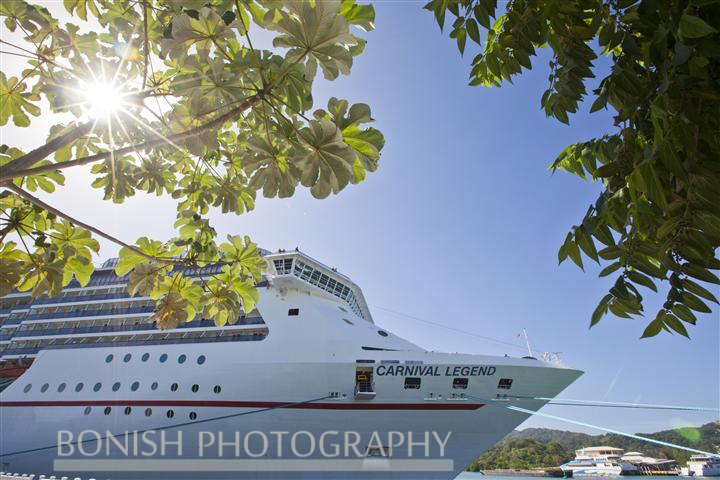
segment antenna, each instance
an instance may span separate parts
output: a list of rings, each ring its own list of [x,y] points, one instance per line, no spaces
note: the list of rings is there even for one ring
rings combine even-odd
[[[522,334],[524,337],[528,351],[529,356],[533,357],[535,355],[533,355],[529,341],[527,332],[525,328],[523,328],[522,333]]]

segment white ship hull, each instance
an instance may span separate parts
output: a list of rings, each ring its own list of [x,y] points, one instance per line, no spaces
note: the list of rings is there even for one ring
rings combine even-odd
[[[287,282],[262,291],[258,308],[270,331],[262,341],[176,344],[102,348],[41,350],[30,369],[0,394],[0,470],[72,477],[123,479],[168,478],[236,479],[363,478],[450,479],[527,418],[526,414],[508,410],[494,398],[504,394],[529,397],[554,397],[576,379],[582,372],[554,366],[532,359],[427,352],[391,334],[378,333],[378,327],[343,308],[341,301]],[[364,458],[376,434],[386,446],[389,432],[401,432],[406,443],[393,446],[390,457]],[[363,365],[374,370],[374,394],[362,400],[355,396],[357,366]],[[91,441],[63,449],[57,445],[70,438],[76,441],[84,431],[100,432],[100,442],[88,432],[81,439]],[[356,444],[362,455],[358,458],[343,440],[346,432],[356,432],[360,437]],[[320,439],[325,432],[339,432],[323,437],[326,450],[337,444],[341,451],[338,457],[329,457],[320,450]],[[164,433],[167,442],[176,441],[182,431],[182,452],[173,443],[160,453],[160,435]],[[541,408],[545,401],[517,400],[513,404],[533,410]],[[403,382],[408,375],[422,378],[421,388],[406,389]],[[466,389],[453,389],[454,377],[470,377]],[[241,438],[238,456],[234,445],[217,446],[220,433],[226,443]],[[123,445],[128,431],[128,454],[105,436],[111,434]],[[424,369],[394,372],[390,367],[419,365]],[[512,380],[512,390],[499,389],[500,378]],[[105,467],[118,464],[109,460],[122,460],[122,471],[108,471]],[[249,432],[263,432],[269,440],[266,448],[260,434],[244,439]],[[299,431],[295,444],[300,456],[292,455],[291,437]],[[208,443],[211,433],[217,441],[200,451],[200,442]],[[159,465],[170,460],[161,471],[152,471],[151,461]],[[406,447],[411,433],[416,444],[411,453]],[[278,443],[273,432],[289,432]],[[288,316],[288,308],[299,309],[299,315]],[[427,454],[422,443],[427,433]],[[156,452],[143,436],[156,444]],[[60,382],[68,386],[58,393]],[[447,441],[441,446],[434,436]]]

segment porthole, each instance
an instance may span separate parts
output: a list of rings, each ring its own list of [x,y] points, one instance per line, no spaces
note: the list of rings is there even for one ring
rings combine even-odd
[[[120,382],[117,382],[113,384],[112,389],[114,392],[118,391],[121,385]]]
[[[132,355],[128,353],[128,354],[125,355],[123,359],[124,362],[127,363],[131,360],[132,356]]]
[[[104,413],[105,415],[109,415],[111,412],[111,406],[110,408],[109,406],[104,409]]]
[[[194,420],[198,417],[197,416],[196,412],[190,412],[189,416],[190,420]]]
[[[62,382],[64,383],[59,384],[57,390],[58,392],[62,392],[64,391],[66,387],[66,383]]]
[[[89,415],[91,412],[91,407],[89,406],[84,409],[84,415]]]
[[[24,388],[24,393],[28,393],[31,389],[32,388],[32,384],[27,384]]]
[[[75,390],[76,392],[80,392],[83,388],[84,386],[85,385],[81,382],[76,385]]]
[[[164,353],[159,358],[160,363],[163,363],[167,361],[168,355]]]
[[[151,390],[157,390],[158,386],[158,382],[153,382],[151,385]]]
[[[351,321],[347,319],[343,318],[343,321],[350,325],[354,325],[355,324]]]
[[[174,392],[178,390],[179,386],[177,383],[173,383],[170,388],[172,392]]]
[[[204,364],[206,360],[206,357],[204,355],[200,355],[197,360],[197,363],[200,365]]]
[[[168,410],[166,414],[167,418],[173,418],[174,414],[174,411],[172,410]]]
[[[110,354],[106,356],[105,361],[106,363],[110,363],[113,360],[114,356],[113,354]]]
[[[141,358],[142,362],[146,362],[148,361],[150,356],[149,353],[144,353]]]
[[[199,388],[199,385],[197,384],[193,384],[191,388],[192,392],[198,392]]]
[[[101,388],[102,386],[103,385],[99,382],[94,385],[93,390],[94,392],[98,392]]]
[[[47,383],[43,384],[41,388],[41,392],[43,392],[43,393],[47,391],[49,387],[49,385],[50,384]]]
[[[134,382],[133,383],[131,386],[131,390],[133,391],[137,391],[140,385],[138,381]]]
[[[221,387],[219,385],[215,385],[213,388],[213,392],[216,394],[219,394],[221,391]]]
[[[388,335],[388,333],[384,331],[380,330],[377,333],[382,336],[385,337],[389,336]]]
[[[132,411],[131,407],[127,406],[129,407],[125,407],[124,412],[125,415],[130,415],[131,411]]]
[[[187,358],[185,354],[181,354],[178,358],[178,363],[182,364],[183,363],[185,362]]]
[[[152,410],[151,408],[147,408],[144,413],[146,414],[144,415],[148,417],[152,415]]]

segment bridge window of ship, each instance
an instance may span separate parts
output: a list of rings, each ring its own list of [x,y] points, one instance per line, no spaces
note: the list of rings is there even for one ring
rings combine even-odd
[[[75,390],[76,392],[80,392],[83,388],[84,386],[85,385],[81,382],[76,385]]]
[[[498,389],[510,389],[512,385],[513,381],[513,379],[506,378],[502,378],[501,380],[500,378],[498,385]]]
[[[213,392],[216,394],[219,394],[221,391],[221,387],[219,385],[215,385],[213,388]]]
[[[454,389],[467,389],[468,385],[468,378],[455,378],[453,379],[453,383],[452,385]]]
[[[44,393],[45,392],[47,391],[49,387],[49,383],[44,383],[46,384],[43,384],[40,391]]]
[[[138,390],[140,385],[138,381],[132,383],[131,388],[132,391],[136,391]]]
[[[111,406],[110,408],[109,406],[104,409],[104,415],[109,415],[111,412]]]
[[[404,383],[404,388],[407,389],[420,389],[421,385],[421,378],[417,377],[406,377]]]
[[[288,310],[288,316],[295,316],[299,315],[299,308],[292,308]]]
[[[94,385],[93,390],[95,392],[97,392],[101,389],[102,385],[100,382],[98,382]]]
[[[193,384],[191,388],[192,392],[198,392],[199,388],[199,385],[197,384]]]
[[[197,360],[198,365],[201,365],[205,363],[206,359],[207,358],[203,355],[200,355]]]
[[[177,383],[173,383],[170,388],[172,392],[174,392],[178,390],[179,386]]]
[[[120,382],[115,382],[112,387],[112,390],[115,392],[119,390],[121,385]]]
[[[172,410],[168,410],[166,414],[167,418],[173,418],[174,416],[174,411]]]
[[[58,392],[62,392],[64,391],[66,387],[66,383],[62,382],[64,383],[59,384],[57,390]]]
[[[183,354],[178,357],[178,363],[182,364],[183,363],[185,362],[187,358],[185,354]]]

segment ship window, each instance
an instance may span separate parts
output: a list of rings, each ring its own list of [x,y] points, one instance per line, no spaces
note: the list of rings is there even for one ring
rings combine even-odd
[[[89,406],[84,409],[84,415],[89,415],[91,412],[91,407]]]
[[[164,363],[167,360],[168,356],[167,354],[162,354],[159,359],[160,363]]]
[[[104,413],[105,415],[109,415],[111,411],[111,406],[110,408],[109,406],[104,409]]]
[[[149,416],[148,417],[152,415],[152,410],[151,408],[147,408],[145,411],[145,416]]]
[[[183,363],[185,362],[187,358],[185,354],[183,354],[178,357],[178,363],[182,364]]]
[[[50,384],[46,383],[44,384],[43,384],[41,388],[41,392],[46,392],[48,390],[49,386],[49,385]]]
[[[58,389],[57,390],[58,392],[62,392],[64,391],[66,387],[66,383],[62,383],[58,385]]]
[[[31,389],[32,388],[32,384],[27,384],[24,388],[24,393],[28,393]]]
[[[75,390],[76,392],[80,392],[83,388],[84,386],[85,385],[81,382],[76,385]]]
[[[380,330],[377,333],[382,336],[385,337],[389,336],[388,335],[388,333],[384,331]]]
[[[346,309],[341,306],[338,306],[338,308],[342,311],[346,313],[348,313]]]
[[[194,392],[196,392],[200,389],[199,388],[198,384],[194,384],[191,389],[193,393]]]
[[[453,385],[452,385],[454,389],[467,389],[468,385],[468,378],[454,378],[453,381]]]
[[[140,385],[138,381],[134,382],[133,383],[131,386],[131,390],[133,391],[137,391]]]
[[[189,417],[191,420],[195,420],[197,417],[197,413],[195,412],[190,412]]]
[[[123,360],[125,363],[129,362],[132,356],[132,355],[128,353],[124,356]]]
[[[343,318],[343,321],[350,325],[354,325],[353,322],[347,319]]]
[[[203,355],[202,355],[198,357],[197,362],[200,365],[204,364],[206,360],[206,357]]]
[[[367,446],[365,453],[365,457],[392,457],[390,446],[374,447]]]
[[[503,378],[499,380],[498,387],[500,389],[510,389],[512,385],[513,381],[513,379]]]
[[[111,354],[110,354],[105,358],[105,362],[108,363],[109,363],[113,360],[114,356]]]
[[[172,410],[168,410],[166,414],[167,418],[172,418],[174,415],[174,411]]]
[[[158,382],[153,382],[151,385],[151,390],[156,390],[158,387]]]
[[[112,389],[114,391],[118,391],[121,385],[120,382],[117,382],[113,384]]]
[[[404,387],[406,389],[419,389],[421,386],[421,378],[417,377],[407,377],[405,378]]]
[[[93,390],[94,392],[98,392],[101,388],[102,386],[103,385],[99,382],[94,385]]]
[[[125,407],[124,412],[125,415],[130,415],[131,411],[132,411],[131,407],[127,406],[129,407]]]
[[[221,387],[219,385],[215,385],[213,388],[213,392],[217,394],[219,394],[221,391]]]
[[[179,387],[177,383],[173,383],[170,388],[173,392],[177,391]]]
[[[288,310],[288,316],[298,316],[299,314],[299,308],[292,308]]]
[[[149,357],[150,357],[149,353],[146,353],[142,355],[141,360],[144,362],[148,361]]]

